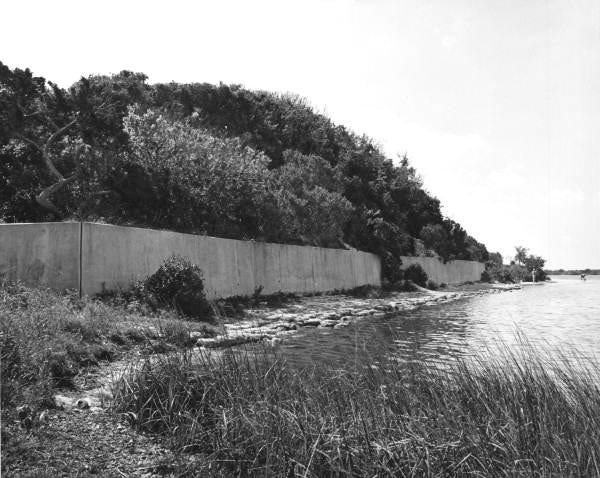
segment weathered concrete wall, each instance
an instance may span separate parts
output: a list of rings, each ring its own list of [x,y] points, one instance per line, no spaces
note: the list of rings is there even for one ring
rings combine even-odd
[[[430,279],[434,281],[438,284],[444,283],[449,284],[457,284],[469,281],[477,281],[481,279],[481,274],[485,268],[484,264],[476,261],[457,260],[446,263],[436,257],[418,257],[402,256],[402,269],[405,269],[412,264],[419,264],[425,271]]]
[[[154,272],[165,258],[172,254],[181,254],[203,268],[208,296],[213,297],[253,294],[258,287],[262,286],[262,294],[271,294],[279,291],[305,293],[351,288],[366,284],[380,285],[381,267],[379,257],[363,252],[224,239],[163,231],[98,224],[66,223],[0,224],[0,278],[18,279],[30,284],[40,284],[59,289],[81,289],[85,295],[117,288],[127,288],[134,280],[142,278]],[[438,283],[453,284],[479,280],[484,268],[483,263],[457,260],[445,264],[437,258],[403,256],[403,269],[414,263],[420,264],[431,279]]]
[[[43,285],[59,289],[79,289],[80,257],[80,223],[36,223],[34,224],[0,224],[0,278],[11,280],[19,280],[32,285]]]
[[[261,294],[272,294],[278,292],[292,292],[305,293],[346,289],[368,284],[380,285],[381,268],[379,258],[375,255],[363,252],[234,240],[139,228],[83,223],[82,269],[84,273],[82,281],[82,293],[89,294],[119,288],[127,288],[134,280],[142,278],[154,272],[165,258],[173,254],[178,254],[187,257],[203,270],[207,295],[211,297],[222,297],[253,294],[257,288],[262,287]]]

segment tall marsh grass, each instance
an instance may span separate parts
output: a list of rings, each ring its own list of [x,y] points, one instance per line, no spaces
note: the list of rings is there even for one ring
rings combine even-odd
[[[564,357],[554,358],[524,342],[517,353],[506,348],[501,354],[459,360],[443,368],[417,364],[409,366],[381,359],[377,368],[367,366],[351,370],[337,370],[325,367],[299,369],[291,366],[275,353],[250,351],[217,355],[182,353],[147,362],[122,379],[117,388],[114,409],[127,415],[138,429],[162,435],[175,450],[203,455],[203,459],[179,472],[192,475],[259,476],[600,476],[600,374],[595,364]]]
[[[24,403],[33,404],[39,402],[48,406],[55,386],[72,386],[80,367],[96,364],[101,360],[110,360],[114,354],[114,348],[101,339],[112,331],[112,310],[101,303],[80,299],[73,293],[58,294],[50,290],[29,288],[17,283],[0,283],[0,326],[1,402],[3,410]]]

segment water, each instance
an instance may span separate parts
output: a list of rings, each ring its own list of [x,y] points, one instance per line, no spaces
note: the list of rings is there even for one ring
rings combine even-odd
[[[458,357],[468,357],[484,349],[488,351],[503,343],[512,348],[521,347],[515,333],[522,332],[532,344],[557,354],[567,354],[574,350],[581,356],[596,360],[600,355],[600,276],[588,276],[588,281],[581,281],[578,276],[553,276],[554,283],[535,286],[525,286],[522,290],[486,295],[383,317],[360,320],[343,329],[304,328],[283,343],[280,349],[290,362],[303,365],[322,363],[343,367],[368,357],[375,357],[383,352],[405,362],[420,361],[443,363]]]

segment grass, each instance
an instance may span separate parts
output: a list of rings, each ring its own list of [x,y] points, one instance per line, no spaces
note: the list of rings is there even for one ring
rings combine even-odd
[[[183,475],[214,476],[600,476],[600,374],[596,365],[562,357],[556,358],[525,343],[518,353],[505,349],[501,355],[482,355],[469,361],[459,360],[443,368],[422,365],[405,365],[383,360],[378,368],[366,367],[356,370],[335,370],[326,368],[294,369],[274,353],[248,351],[214,356],[183,353],[148,362],[121,380],[115,402],[115,411],[125,414],[138,429],[161,435],[174,451],[202,455],[204,459],[177,472]]]
[[[183,320],[174,312],[159,309],[153,310],[143,303],[116,296],[100,299],[80,298],[74,293],[58,293],[51,290],[29,288],[22,285],[0,281],[1,448],[2,476],[89,476],[96,473],[100,476],[140,476],[139,466],[155,465],[155,447],[151,439],[147,439],[121,423],[120,416],[104,413],[90,413],[55,409],[54,397],[57,393],[79,397],[103,383],[101,378],[112,370],[111,361],[122,360],[190,347],[199,336],[214,335],[216,327],[207,323]],[[165,454],[161,459],[168,460],[169,454]]]
[[[3,415],[18,405],[27,404],[35,408],[51,408],[54,391],[61,388],[74,388],[77,375],[85,368],[98,366],[100,362],[109,362],[127,353],[130,349],[137,347],[147,352],[158,352],[166,347],[188,347],[195,342],[189,333],[195,331],[205,335],[214,334],[215,327],[207,324],[182,320],[174,313],[162,310],[149,311],[140,303],[99,300],[87,298],[81,299],[74,293],[58,293],[51,290],[29,288],[17,283],[2,283],[0,287],[0,339],[2,384],[1,399]]]
[[[140,348],[148,353],[179,349],[176,353],[146,359],[119,382],[113,408],[116,415],[128,419],[135,428],[158,436],[181,457],[201,457],[165,462],[173,475],[228,476],[600,476],[600,367],[573,354],[558,357],[524,343],[518,349],[456,361],[443,368],[419,364],[399,364],[377,356],[378,367],[363,366],[341,370],[324,367],[305,369],[293,368],[271,350],[229,351],[199,355],[185,349],[193,343],[192,330],[209,336],[216,331],[212,325],[186,321],[164,311],[148,311],[140,303],[85,299],[10,283],[0,286],[0,340],[2,376],[3,464],[8,454],[16,454],[31,439],[25,431],[10,438],[3,426],[16,418],[16,406],[26,404],[37,410],[52,406],[51,399],[57,389],[76,386],[78,376],[85,369]]]

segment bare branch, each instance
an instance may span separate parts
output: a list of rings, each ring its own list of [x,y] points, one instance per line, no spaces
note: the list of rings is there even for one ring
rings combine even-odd
[[[62,189],[67,185],[75,180],[77,176],[74,174],[67,178],[63,178],[58,181],[50,186],[46,188],[36,197],[36,201],[43,207],[54,212],[59,215],[61,215],[59,211],[50,199],[53,194]]]
[[[49,156],[48,151],[51,144],[57,137],[77,122],[77,117],[62,127],[50,136],[46,142],[42,151],[43,156],[46,163],[51,172],[60,180],[64,178],[56,168],[52,162]]]
[[[39,152],[43,151],[43,149],[39,144],[32,140],[24,136],[19,133],[16,133],[15,136],[24,141],[32,145],[41,151]]]
[[[64,180],[64,177],[57,169],[51,159],[49,153],[49,148],[52,142],[61,134],[76,123],[77,119],[76,118],[71,121],[56,131],[50,136],[46,142],[43,147],[36,142],[30,139],[19,133],[15,134],[18,138],[36,147],[42,154],[42,156],[51,174],[59,181]]]

